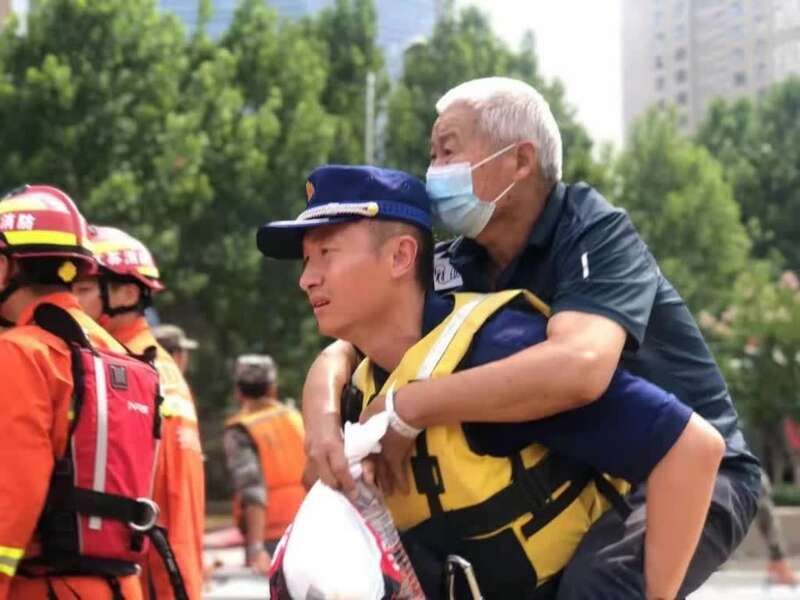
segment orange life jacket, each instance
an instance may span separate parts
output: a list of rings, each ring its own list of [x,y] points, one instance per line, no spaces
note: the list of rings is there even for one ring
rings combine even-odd
[[[240,426],[248,432],[258,452],[267,493],[267,504],[264,536],[264,540],[277,540],[292,521],[305,495],[305,489],[302,483],[302,477],[305,464],[304,439],[304,430],[299,412],[275,401],[266,407],[254,412],[240,412],[226,421],[226,427]],[[233,515],[235,523],[240,523],[242,516],[241,500],[236,496],[233,503]]]
[[[68,445],[74,384],[70,352],[65,342],[33,323],[34,310],[43,303],[53,304],[67,311],[81,326],[95,348],[121,352],[126,350],[81,310],[75,297],[64,291],[45,296],[30,304],[17,319],[17,327],[5,332],[0,339],[0,371],[5,375],[0,394],[4,408],[0,422],[3,438],[0,448],[0,482],[3,510],[0,519],[0,598],[18,600],[47,597],[49,583],[59,599],[78,595],[83,598],[111,599],[114,594],[105,577],[72,576],[46,577],[15,577],[17,566],[24,558],[35,558],[41,555],[41,545],[34,529],[45,504],[50,478],[57,457],[63,456]],[[121,594],[128,600],[141,600],[142,593],[138,577],[133,575],[119,578]]]

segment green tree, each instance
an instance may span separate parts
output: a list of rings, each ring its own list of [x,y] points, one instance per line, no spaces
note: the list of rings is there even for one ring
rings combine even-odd
[[[364,160],[365,117],[366,112],[365,99],[367,74],[372,73],[376,76],[375,105],[379,109],[388,91],[388,79],[385,72],[382,52],[377,43],[377,13],[373,0],[337,0],[332,6],[324,9],[317,15],[304,21],[306,35],[320,42],[322,54],[328,58],[326,80],[321,99],[322,104],[335,120],[337,142],[331,156],[331,162],[362,164]]]
[[[32,4],[26,36],[17,36],[10,27],[0,33],[0,61],[4,75],[0,82],[0,136],[4,145],[4,159],[0,165],[0,186],[7,187],[18,184],[21,178],[33,181],[47,180],[65,187],[81,199],[99,186],[109,185],[113,170],[135,171],[146,178],[155,175],[151,149],[158,147],[167,118],[176,108],[180,100],[179,84],[186,66],[183,30],[177,19],[158,14],[152,1],[97,0],[93,1],[44,0]],[[125,207],[136,211],[135,203]]]
[[[731,285],[735,277],[743,268],[748,257],[749,239],[740,220],[739,210],[728,184],[724,181],[721,167],[706,150],[693,144],[678,133],[673,114],[662,114],[654,111],[649,113],[634,126],[628,149],[619,157],[616,170],[618,179],[614,200],[628,211],[633,221],[656,257],[663,272],[673,283],[694,311],[702,309],[719,310],[731,302]]]
[[[780,481],[783,475],[783,421],[787,416],[800,420],[800,287],[796,273],[789,271],[780,274],[777,269],[766,261],[754,261],[737,279],[732,304],[716,318],[708,313],[700,314],[700,323],[711,336],[719,362],[725,373],[728,384],[746,423],[763,441],[763,455],[771,463],[773,480]],[[795,464],[795,472],[800,473],[800,465]]]
[[[754,233],[754,251],[757,256],[766,257],[776,249],[785,259],[789,268],[797,270],[800,266],[800,248],[796,242],[800,237],[800,77],[794,77],[774,87],[759,101],[744,99],[733,102],[717,101],[711,108],[708,116],[696,137],[725,166],[725,176],[732,184],[735,196],[742,209],[742,216]]]
[[[195,66],[184,95],[189,112],[202,116],[197,128],[208,135],[203,168],[213,190],[214,202],[192,226],[182,222],[181,231],[187,242],[180,255],[195,257],[187,272],[204,274],[209,283],[183,300],[199,301],[205,317],[215,332],[218,354],[230,358],[243,351],[263,351],[271,353],[281,366],[282,383],[288,394],[297,394],[312,350],[321,343],[309,325],[310,313],[297,285],[298,265],[264,260],[255,248],[254,233],[261,223],[299,213],[305,203],[304,180],[309,171],[328,160],[334,146],[336,120],[321,104],[327,75],[326,59],[315,43],[303,34],[302,24],[277,19],[273,11],[257,0],[242,2],[218,49],[199,66]],[[216,398],[222,398],[231,385],[222,361],[206,365],[221,383]],[[182,309],[184,302],[176,302],[176,309]]]
[[[188,37],[178,18],[158,11],[154,0],[40,0],[31,11],[27,36],[19,37],[9,29],[0,34],[0,127],[5,159],[0,166],[0,187],[7,189],[26,181],[53,183],[72,193],[91,222],[120,226],[143,240],[156,253],[168,291],[155,301],[162,318],[180,322],[203,342],[191,374],[207,427],[215,425],[231,391],[229,364],[240,351],[264,351],[273,354],[281,367],[281,382],[286,394],[297,395],[307,366],[321,343],[304,298],[297,287],[298,264],[265,261],[254,246],[256,228],[265,221],[298,213],[305,204],[304,181],[309,170],[329,160],[341,130],[339,118],[325,107],[329,62],[324,43],[306,34],[306,24],[279,20],[262,0],[243,1],[227,34],[219,41],[210,40],[200,28]],[[224,489],[224,473],[209,473],[210,490]],[[218,452],[216,435],[206,435],[207,452]],[[207,16],[207,2],[199,8]]]
[[[436,117],[435,103],[447,90],[464,81],[480,77],[497,75],[513,77],[526,81],[542,93],[548,101],[561,130],[564,146],[564,176],[566,180],[593,179],[602,175],[591,158],[592,143],[584,128],[576,122],[573,109],[565,102],[563,86],[557,81],[549,83],[544,80],[539,70],[533,33],[528,33],[524,38],[519,51],[511,50],[492,29],[487,15],[476,8],[468,8],[459,12],[445,11],[445,16],[437,23],[430,39],[409,48],[404,57],[404,75],[391,94],[388,111],[389,121],[387,135],[387,163],[423,177],[427,167],[430,130]]]
[[[217,44],[199,31],[188,37],[178,19],[158,11],[153,0],[41,0],[30,14],[29,35],[20,38],[7,30],[0,37],[0,127],[6,160],[0,166],[0,185],[7,189],[25,181],[48,181],[73,193],[90,221],[118,225],[144,240],[157,254],[169,291],[156,301],[162,317],[175,319],[195,330],[204,343],[195,378],[202,402],[210,406],[223,404],[231,386],[225,364],[239,351],[272,351],[283,367],[283,381],[290,393],[296,393],[309,359],[308,345],[319,345],[304,301],[296,287],[297,266],[264,262],[254,246],[254,233],[260,222],[297,213],[304,204],[304,177],[315,166],[328,160],[334,146],[336,119],[323,108],[322,95],[327,83],[327,59],[318,43],[308,39],[299,23],[280,22],[262,1],[243,2],[227,35]]]

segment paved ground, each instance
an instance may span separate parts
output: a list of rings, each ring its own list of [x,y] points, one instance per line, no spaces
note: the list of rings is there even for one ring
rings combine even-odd
[[[698,591],[690,596],[690,600],[800,600],[800,587],[772,586],[766,584],[762,561],[740,561],[730,565],[716,574]],[[211,551],[222,564],[215,574],[213,583],[204,597],[208,600],[265,600],[268,596],[268,587],[264,579],[254,577],[239,566],[242,556],[241,549]],[[800,573],[800,558],[793,563],[796,570]]]
[[[741,561],[730,565],[716,574],[697,592],[690,596],[691,600],[800,600],[800,587],[767,585],[762,561]],[[792,563],[797,573],[800,568],[800,560],[796,560]]]

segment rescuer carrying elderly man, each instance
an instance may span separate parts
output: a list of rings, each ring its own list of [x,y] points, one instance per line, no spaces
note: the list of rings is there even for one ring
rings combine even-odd
[[[343,395],[356,409],[341,408],[351,418],[365,417],[378,394],[384,395],[391,426],[381,441],[382,448],[409,447],[408,467],[396,481],[378,480],[428,597],[439,597],[442,571],[448,555],[458,554],[470,562],[485,598],[553,598],[558,590],[560,574],[593,522],[612,510],[628,514],[624,497],[630,483],[644,482],[652,494],[670,496],[670,506],[654,505],[648,512],[647,553],[670,560],[644,564],[652,598],[674,598],[696,545],[708,509],[713,483],[724,448],[720,434],[669,393],[619,368],[601,398],[589,406],[545,420],[524,422],[499,410],[478,421],[472,417],[469,405],[456,395],[423,410],[406,402],[404,391],[412,381],[445,379],[454,372],[495,361],[545,341],[549,307],[534,295],[518,290],[485,294],[458,293],[441,297],[431,292],[433,253],[431,205],[423,183],[404,173],[382,168],[329,165],[314,170],[306,183],[308,207],[296,220],[267,223],[258,232],[258,246],[266,256],[304,261],[300,282],[322,333],[351,343],[365,355],[353,378],[354,387]],[[482,390],[487,403],[492,403],[492,388]],[[672,493],[680,480],[683,494]]]

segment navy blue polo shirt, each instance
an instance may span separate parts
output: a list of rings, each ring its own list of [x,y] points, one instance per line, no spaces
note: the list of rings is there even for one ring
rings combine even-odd
[[[620,364],[631,373],[644,378],[675,395],[688,406],[715,426],[727,441],[723,467],[740,471],[749,487],[759,489],[759,466],[746,444],[739,427],[737,414],[723,377],[684,301],[660,271],[655,260],[624,210],[614,207],[594,189],[585,184],[567,185],[558,182],[551,192],[522,252],[492,283],[488,276],[489,256],[476,241],[463,238],[436,246],[435,287],[440,292],[457,290],[482,291],[522,288],[530,290],[550,305],[554,313],[570,310],[600,315],[615,321],[627,331],[628,338]]]
[[[540,420],[518,423],[464,423],[463,428],[471,448],[478,453],[504,457],[509,456],[536,442],[546,446],[552,450],[602,471],[635,483],[645,480],[655,466],[674,444],[684,429],[692,412],[672,395],[644,380],[618,368],[606,393],[597,401],[585,407]],[[546,319],[523,301],[500,310],[491,317],[476,334],[466,355],[456,370],[461,370],[505,358],[546,339]],[[426,335],[449,315],[453,306],[453,297],[428,294],[425,304],[422,335]],[[381,387],[389,374],[375,365],[374,374],[376,386]]]

